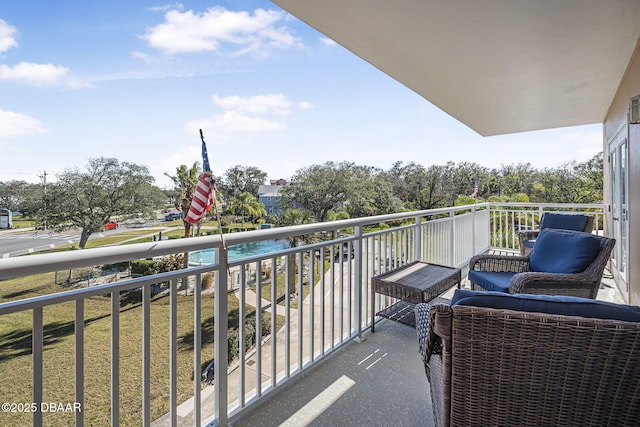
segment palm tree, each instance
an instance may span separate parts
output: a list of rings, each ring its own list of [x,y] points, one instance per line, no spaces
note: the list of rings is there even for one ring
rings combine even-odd
[[[314,217],[308,210],[294,209],[290,208],[284,210],[279,217],[277,221],[277,226],[281,227],[288,226],[300,225],[314,222]],[[297,294],[295,277],[296,275],[296,257],[295,252],[289,255],[288,269],[287,272],[288,282],[293,286],[291,294]],[[286,237],[285,239],[289,244],[290,247],[297,247],[303,244],[308,244],[312,243],[317,239],[311,233],[299,236],[294,236]]]
[[[190,208],[191,203],[198,181],[198,177],[200,173],[200,169],[198,164],[196,161],[190,169],[185,165],[180,165],[176,170],[176,175],[172,176],[167,173],[164,174],[173,181],[176,194],[176,200],[175,207],[181,211],[183,215],[184,237],[189,237],[191,226],[188,222],[184,221]],[[184,268],[188,268],[189,259],[187,251],[184,255]]]
[[[195,162],[191,168],[189,168],[185,165],[180,165],[176,170],[176,175],[174,176],[165,173],[165,175],[173,181],[176,194],[176,200],[175,207],[183,213],[183,220],[187,215],[197,184],[200,171],[198,162]],[[184,226],[185,232],[184,237],[189,237],[190,228],[190,224],[185,221]]]
[[[252,219],[252,223],[255,223],[256,219],[266,216],[266,212],[263,205],[258,200],[255,196],[247,192],[243,192],[231,200],[230,204],[231,206],[230,210],[234,215],[241,214],[243,225],[245,221],[245,215]]]

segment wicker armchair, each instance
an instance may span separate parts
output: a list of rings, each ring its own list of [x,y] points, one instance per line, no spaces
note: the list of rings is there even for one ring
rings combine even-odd
[[[525,256],[492,255],[488,254],[478,255],[471,258],[469,265],[469,278],[472,289],[498,291],[514,294],[523,293],[532,294],[565,295],[596,299],[604,270],[615,244],[615,239],[584,233],[561,230],[544,229],[543,235],[548,234],[574,235],[582,239],[575,244],[579,251],[583,245],[579,243],[585,239],[597,245],[597,255],[586,267],[576,272],[556,272],[542,271],[537,268],[532,268],[532,258],[547,248],[549,244],[541,243],[534,252]],[[571,256],[567,251],[563,251],[563,256]],[[482,276],[487,279],[483,280],[477,276]]]
[[[416,308],[417,332],[431,394],[435,426],[637,426],[640,420],[640,321],[623,321],[506,309],[459,305],[455,306],[418,304]],[[507,298],[524,298],[532,296],[501,294]],[[573,297],[534,296],[560,300]]]
[[[518,234],[520,254],[524,256],[531,252],[537,237],[541,229],[548,228],[561,229],[586,232],[591,233],[593,229],[594,221],[594,217],[589,215],[577,214],[570,214],[550,212],[546,212],[542,216],[540,223],[540,229],[536,230],[520,231]]]

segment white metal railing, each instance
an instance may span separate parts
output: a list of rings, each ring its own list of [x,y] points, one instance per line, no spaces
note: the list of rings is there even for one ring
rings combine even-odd
[[[506,235],[522,224],[534,224],[542,209],[587,210],[596,216],[596,224],[602,224],[603,210],[600,205],[531,205],[479,204],[474,205],[229,234],[224,236],[225,246],[258,241],[341,232],[334,238],[276,252],[227,261],[227,251],[218,235],[5,259],[0,259],[0,279],[212,248],[216,254],[214,263],[177,271],[0,304],[0,320],[17,313],[32,312],[31,381],[34,425],[46,424],[41,406],[45,402],[56,401],[55,393],[43,394],[45,345],[43,309],[65,303],[74,303],[75,403],[84,408],[91,393],[86,391],[86,302],[91,298],[109,294],[111,349],[110,388],[111,424],[152,424],[152,419],[163,414],[152,414],[152,384],[151,369],[155,355],[151,343],[157,301],[152,302],[151,287],[168,282],[168,392],[168,419],[173,426],[186,414],[198,425],[209,424],[226,425],[230,419],[345,343],[360,336],[370,324],[370,278],[415,260],[463,267],[474,254],[486,251],[498,242],[508,242],[504,249],[516,249]],[[140,306],[131,309],[141,311],[140,355],[142,370],[139,387],[140,419],[127,419],[120,409],[122,401],[121,356],[122,343],[128,339],[121,332],[120,293],[136,291],[141,293]],[[179,393],[179,336],[178,300],[186,296],[193,299],[193,317],[189,321],[193,330],[192,398],[183,403]],[[203,274],[215,273],[213,339],[214,345],[203,337],[203,304],[211,295],[199,293]],[[214,355],[214,386],[202,389],[201,376],[205,354]],[[232,340],[237,357],[228,365],[229,318],[237,316],[237,343]],[[75,425],[84,425],[86,410],[74,413]],[[378,310],[391,303],[388,298],[376,297],[375,306]],[[237,298],[237,313],[228,311],[230,298]],[[386,225],[373,231],[366,230],[376,224]],[[255,318],[255,328],[248,327],[249,318]],[[266,337],[262,333],[263,327],[270,330]],[[256,342],[251,348],[244,344]]]
[[[558,212],[587,214],[594,217],[594,232],[601,234],[605,233],[607,229],[605,221],[606,217],[603,204],[543,204],[521,203],[491,203],[490,236],[490,245],[494,248],[509,250],[519,250],[518,231],[534,230],[539,227],[540,220],[544,212]]]

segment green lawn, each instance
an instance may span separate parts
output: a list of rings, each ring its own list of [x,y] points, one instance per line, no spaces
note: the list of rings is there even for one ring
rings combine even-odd
[[[102,296],[85,300],[85,419],[88,425],[103,425],[110,415],[110,297]],[[44,313],[45,328],[44,375],[44,402],[74,402],[74,303],[66,303],[45,308]],[[3,375],[0,393],[3,402],[31,402],[31,312],[20,312],[2,317],[0,325],[0,371]],[[121,425],[139,425],[141,413],[141,328],[142,316],[140,303],[126,304],[123,300],[120,312]],[[152,326],[151,345],[151,377],[152,419],[168,413],[169,377],[169,297],[156,296],[151,303]],[[178,401],[182,402],[193,395],[192,375],[193,353],[193,296],[178,296]],[[43,274],[35,276],[0,282],[0,302],[61,291],[60,286],[53,284],[53,274]],[[202,302],[203,343],[201,361],[204,368],[213,358],[213,294],[204,294]],[[73,413],[45,414],[45,425],[63,426],[73,424]],[[30,414],[11,414],[1,413],[0,425],[30,425]],[[237,327],[238,300],[231,294],[229,298],[230,327]],[[251,313],[254,309],[247,306],[247,312]]]
[[[85,300],[85,404],[84,409],[86,425],[105,425],[110,416],[110,297],[106,295]],[[43,393],[45,402],[74,402],[74,303],[67,303],[44,308],[44,382]],[[30,402],[32,393],[31,376],[31,346],[32,312],[21,312],[0,317],[0,372],[3,376],[0,397],[3,402]],[[142,316],[140,302],[129,301],[121,294],[120,323],[120,407],[121,425],[141,425],[141,332]],[[169,297],[159,295],[153,298],[151,306],[151,402],[152,420],[169,412]],[[193,395],[193,296],[178,295],[178,403],[182,402]],[[0,281],[0,303],[54,293],[68,289],[54,272]],[[204,294],[202,301],[202,369],[212,360],[214,351],[213,340],[214,303],[213,294]],[[21,426],[31,424],[31,414],[0,413],[0,426]],[[73,424],[73,413],[45,413],[44,425],[64,426]],[[228,316],[230,330],[237,329],[239,301],[229,293]],[[95,239],[96,243],[112,244],[117,236],[123,241],[149,232],[137,230],[102,239]],[[254,316],[255,308],[246,306],[247,317]],[[282,325],[284,319],[278,319],[278,324]]]

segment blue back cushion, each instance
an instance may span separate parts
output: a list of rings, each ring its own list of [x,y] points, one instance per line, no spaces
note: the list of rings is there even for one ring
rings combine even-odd
[[[548,229],[542,229],[538,236],[532,253],[530,257],[530,270],[536,272],[561,273],[576,273],[583,272],[597,256],[600,250],[600,239],[596,236],[591,234],[560,230]]]
[[[547,212],[543,215],[540,227],[541,229],[548,228],[568,230],[581,231],[585,230],[588,217],[585,215],[570,214],[550,213]]]
[[[578,297],[523,294],[512,295],[500,292],[474,291],[457,289],[451,301],[451,306],[462,305],[467,306],[482,307],[539,313],[543,313],[591,318],[607,319],[634,322],[640,322],[640,307],[617,304]]]

